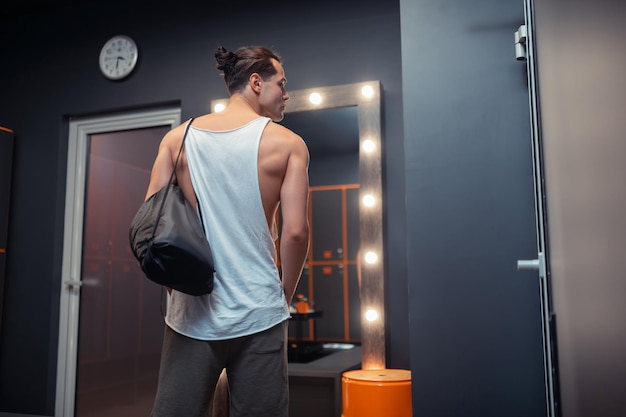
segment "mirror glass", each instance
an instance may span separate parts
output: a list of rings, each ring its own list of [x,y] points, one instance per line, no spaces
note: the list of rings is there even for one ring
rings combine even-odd
[[[381,90],[379,81],[358,83],[291,91],[283,124],[301,136],[308,145],[311,158],[309,173],[310,177],[310,198],[311,246],[308,259],[294,299],[294,318],[301,318],[290,323],[290,337],[294,337],[312,351],[300,351],[300,359],[315,358],[315,348],[321,343],[342,345],[361,344],[363,369],[385,369],[384,282],[382,227],[381,137],[380,107]],[[212,100],[212,110],[218,111],[219,106],[227,104],[228,99]],[[298,304],[298,296],[307,301]],[[304,306],[298,312],[297,305]]]
[[[308,146],[311,160],[309,169],[310,185],[314,187],[319,186],[347,183],[359,184],[359,145],[358,110],[356,106],[339,108],[321,109],[297,112],[288,112],[281,124],[289,128],[298,134],[304,139]]]
[[[281,124],[299,134],[306,141],[310,154],[309,177],[309,221],[311,228],[310,251],[296,293],[295,313],[290,323],[290,362],[309,362],[335,352],[339,349],[348,349],[361,344],[361,318],[357,263],[359,245],[359,155],[358,110],[355,105],[343,108],[323,109],[287,113]],[[308,313],[298,315],[298,307]]]

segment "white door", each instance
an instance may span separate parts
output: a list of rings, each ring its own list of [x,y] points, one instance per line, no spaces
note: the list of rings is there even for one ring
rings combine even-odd
[[[128,242],[128,228],[132,217],[143,200],[148,183],[150,168],[156,154],[160,140],[167,131],[180,123],[180,109],[164,109],[70,121],[61,297],[55,417],[79,417],[149,415],[142,410],[149,407],[151,392],[155,384],[163,325],[161,313],[161,288],[145,279],[132,255]]]
[[[543,176],[543,166],[538,99],[536,58],[534,40],[534,15],[533,0],[524,0],[525,24],[515,34],[515,46],[518,59],[526,61],[528,78],[529,99],[535,192],[537,239],[538,254],[537,259],[518,261],[518,270],[536,270],[540,280],[543,338],[547,417],[559,416],[557,407],[558,401],[555,344],[555,318],[552,305],[546,233],[545,194]]]

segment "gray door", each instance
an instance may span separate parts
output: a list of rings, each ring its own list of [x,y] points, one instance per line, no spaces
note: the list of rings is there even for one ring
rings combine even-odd
[[[149,415],[156,390],[163,325],[163,294],[160,287],[144,277],[129,247],[128,229],[133,216],[144,199],[151,169],[160,141],[166,132],[180,122],[180,110],[174,109],[72,121],[70,129],[65,231],[57,380],[56,417],[138,416]]]
[[[161,138],[169,130],[169,126],[111,132],[91,135],[87,174],[82,257],[81,294],[76,393],[76,417],[112,416],[127,417],[150,414],[158,375],[160,350],[163,332],[162,303],[162,287],[146,279],[130,249],[128,239],[128,226],[142,201],[147,187],[152,163]]]
[[[547,415],[540,279],[537,273],[521,273],[516,270],[517,259],[536,259],[538,254],[527,84],[525,64],[515,61],[513,34],[524,21],[524,0],[457,1],[435,2],[401,0],[406,209],[412,385],[413,402],[416,412],[431,416],[532,417]]]

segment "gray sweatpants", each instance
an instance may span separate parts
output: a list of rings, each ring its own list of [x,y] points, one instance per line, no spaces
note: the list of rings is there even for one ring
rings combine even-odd
[[[189,338],[178,333],[166,326],[161,357],[158,388],[152,417],[207,417],[215,388],[221,372],[226,368],[230,395],[230,417],[288,417],[288,385],[286,345],[287,341],[287,321],[264,331],[253,335],[232,339],[216,341],[203,341]]]

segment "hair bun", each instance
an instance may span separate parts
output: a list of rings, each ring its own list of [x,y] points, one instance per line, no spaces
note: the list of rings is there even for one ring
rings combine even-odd
[[[215,58],[217,62],[217,69],[224,72],[230,72],[234,67],[237,59],[235,53],[226,50],[223,46],[219,46],[215,52]]]

